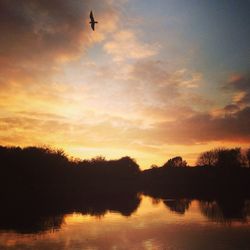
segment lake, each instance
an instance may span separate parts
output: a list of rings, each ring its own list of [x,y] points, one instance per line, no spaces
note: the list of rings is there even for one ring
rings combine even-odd
[[[16,218],[15,213],[8,226],[6,222],[0,222],[0,249],[23,249],[44,249],[48,250],[53,249],[146,249],[192,249],[203,250],[210,249],[250,249],[250,201],[245,200],[243,201],[233,200],[222,203],[222,201],[203,201],[184,199],[154,199],[150,197],[141,195],[139,198],[139,204],[135,210],[129,215],[123,215],[116,211],[108,211],[99,214],[95,212],[82,213],[76,212],[68,214],[63,214],[33,219],[32,218],[26,223]],[[0,218],[4,218],[3,214]]]

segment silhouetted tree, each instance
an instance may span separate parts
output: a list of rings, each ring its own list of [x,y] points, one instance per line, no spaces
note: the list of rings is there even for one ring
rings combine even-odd
[[[250,148],[249,148],[246,153],[247,163],[248,161],[248,167],[250,167]]]
[[[153,169],[157,169],[159,167],[157,165],[153,164],[153,166],[152,164],[150,168]]]
[[[220,149],[215,149],[213,150],[212,150],[201,153],[199,157],[198,156],[197,165],[200,166],[207,166],[211,167],[212,166],[216,166],[216,165],[218,161],[218,153]]]
[[[218,153],[218,159],[217,164],[219,167],[228,168],[232,168],[239,167],[242,165],[242,161],[241,150],[240,148],[236,148],[232,149],[227,149],[219,150]]]
[[[106,161],[105,157],[101,156],[99,156],[92,158],[90,161],[93,163],[102,163]]]
[[[170,159],[162,166],[165,167],[185,167],[187,166],[187,162],[182,159],[182,157],[178,156],[176,157],[175,157],[171,159]]]
[[[127,156],[125,157],[123,157],[116,162],[117,166],[119,166],[120,170],[123,171],[124,174],[128,174],[133,176],[134,175],[138,174],[140,172],[140,168],[139,166],[134,159],[131,158]]]
[[[196,167],[192,168],[184,168],[188,165],[179,155],[169,160],[161,167],[155,167],[141,171],[135,160],[127,156],[116,160],[106,160],[102,157],[85,160],[74,159],[70,161],[63,151],[46,148],[29,147],[25,148],[15,147],[0,147],[0,198],[1,202],[0,213],[5,217],[8,211],[10,216],[15,216],[15,211],[26,211],[28,216],[33,213],[33,222],[35,217],[51,215],[70,213],[74,211],[100,216],[108,211],[117,211],[124,215],[128,216],[138,207],[140,200],[136,193],[144,193],[157,199],[162,198],[168,202],[164,203],[173,211],[183,214],[189,206],[189,200],[182,198],[199,197],[216,197],[229,196],[229,201],[236,195],[249,197],[250,189],[250,168],[236,168],[242,164],[242,156],[239,148],[229,149],[218,149],[212,150],[214,158],[210,159],[206,154],[203,160],[209,164],[217,166],[213,168]],[[220,167],[231,167],[233,171],[225,171]],[[232,210],[225,210],[229,215],[233,211],[238,212],[237,207]],[[167,201],[167,197],[176,197],[177,200]],[[53,222],[48,224],[54,226]]]
[[[200,166],[213,166],[229,168],[239,167],[244,165],[244,158],[242,154],[241,153],[241,149],[239,148],[225,149],[227,148],[219,148],[205,152],[202,153],[199,157],[197,161],[197,165]]]

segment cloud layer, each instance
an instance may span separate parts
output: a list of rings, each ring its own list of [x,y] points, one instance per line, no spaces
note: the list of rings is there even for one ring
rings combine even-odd
[[[57,0],[53,1],[43,0],[26,0],[22,1],[14,0],[13,1],[1,0],[0,5],[1,16],[0,17],[0,51],[1,49],[0,64],[1,73],[0,86],[10,82],[22,82],[20,81],[31,82],[32,80],[46,82],[46,76],[50,75],[59,71],[58,65],[65,63],[78,58],[95,42],[99,42],[104,38],[106,33],[110,32],[116,25],[119,13],[116,8],[117,6],[111,4],[111,1],[84,0],[78,0],[72,1],[68,0],[64,1]],[[86,32],[89,30],[88,18],[91,8],[95,8],[103,24],[97,33]],[[109,28],[106,32],[104,27]]]
[[[250,145],[250,79],[248,74],[233,74],[219,90],[211,89],[218,92],[215,96],[204,91],[205,80],[203,72],[198,71],[167,56],[162,58],[165,44],[149,41],[143,31],[138,32],[134,21],[124,23],[120,18],[125,18],[124,9],[128,1],[96,0],[56,0],[52,1],[44,0],[0,0],[0,93],[0,144],[11,145],[34,145],[48,144],[64,148],[78,156],[85,157],[103,154],[109,157],[118,157],[128,154],[147,164],[165,161],[168,156],[174,156],[170,148],[185,155],[190,155],[190,159],[200,152],[196,146],[224,143]],[[99,22],[96,31],[92,32],[89,27],[89,13],[92,8]],[[219,101],[220,95],[226,95],[226,101]]]

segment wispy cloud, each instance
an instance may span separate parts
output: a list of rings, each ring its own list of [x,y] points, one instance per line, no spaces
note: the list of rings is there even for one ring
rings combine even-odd
[[[35,83],[48,82],[48,77],[50,77],[56,72],[60,71],[60,65],[80,58],[87,48],[96,43],[102,41],[107,33],[115,29],[119,18],[119,10],[115,7],[119,4],[113,5],[109,0],[101,1],[91,0],[84,1],[80,0],[72,1],[63,1],[57,0],[53,1],[41,0],[29,0],[21,1],[14,0],[12,1],[0,1],[1,14],[0,19],[0,44],[1,48],[0,65],[0,72],[1,74],[0,85],[9,85],[13,82]],[[101,20],[101,24],[98,32],[90,33],[88,21],[89,17],[89,13],[92,8],[96,10]]]
[[[113,57],[113,60],[118,62],[123,61],[127,59],[141,59],[145,58],[150,57],[157,54],[159,50],[159,45],[157,44],[149,44],[139,41],[135,33],[137,31],[127,30],[121,30],[112,35],[112,38],[104,44],[104,50]]]
[[[217,91],[214,96],[203,88],[206,83],[205,73],[185,63],[186,57],[175,61],[174,52],[164,50],[166,38],[155,42],[151,35],[147,37],[147,29],[141,29],[146,22],[137,22],[136,17],[132,17],[122,8],[129,2],[125,0],[114,1],[108,0],[101,1],[95,0],[54,1],[42,0],[6,1],[0,0],[0,49],[0,144],[36,145],[47,144],[64,148],[72,152],[80,151],[79,156],[86,157],[101,153],[116,157],[128,154],[147,163],[162,160],[176,152],[194,156],[199,150],[198,145],[210,145],[214,143],[249,143],[250,91],[249,75],[236,74],[230,77],[222,89],[213,89],[213,82],[209,83],[209,90]],[[89,12],[92,8],[99,22],[95,32],[91,31],[89,25]],[[218,100],[221,94],[226,94],[226,102]],[[122,18],[132,19],[127,22],[121,22]],[[174,42],[176,37],[167,38]],[[177,44],[183,43],[178,39]]]

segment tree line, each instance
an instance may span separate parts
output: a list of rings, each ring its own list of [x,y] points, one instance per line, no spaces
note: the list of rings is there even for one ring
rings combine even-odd
[[[128,156],[123,157],[117,160],[107,160],[102,156],[98,156],[91,159],[80,159],[67,156],[65,152],[61,149],[54,149],[47,147],[27,147],[23,148],[19,147],[8,147],[0,146],[0,159],[2,163],[8,162],[11,163],[18,163],[28,164],[34,161],[38,162],[38,158],[41,165],[46,162],[54,163],[55,166],[68,166],[85,168],[86,170],[93,167],[99,168],[103,167],[110,168],[115,165],[120,165],[119,173],[124,173],[129,170],[133,172],[133,174],[140,172],[140,168],[135,159]],[[250,167],[250,149],[243,150],[239,147],[235,148],[217,148],[203,152],[199,155],[195,166],[212,167],[224,167],[229,168],[246,167]],[[160,167],[189,167],[188,162],[180,156],[177,156],[170,159]],[[152,165],[151,168],[157,168],[157,165]]]
[[[18,200],[23,199],[30,200],[37,196],[41,200],[54,202],[69,201],[73,204],[72,198],[76,201],[81,197],[104,196],[118,196],[122,195],[135,197],[137,193],[145,193],[161,197],[170,194],[182,196],[198,196],[200,197],[209,195],[213,196],[221,192],[227,193],[228,189],[235,193],[239,193],[250,194],[250,149],[244,151],[239,148],[234,148],[230,149],[220,148],[201,153],[198,159],[196,167],[189,167],[186,161],[179,156],[170,159],[164,164],[160,166],[153,165],[151,169],[144,170],[142,171],[136,161],[130,157],[126,156],[116,160],[107,160],[103,157],[96,157],[89,160],[84,160],[69,158],[63,150],[56,150],[48,148],[30,147],[23,148],[17,147],[6,147],[0,146],[0,196],[5,198],[8,197],[14,197]]]
[[[233,148],[229,149],[223,148],[218,148],[202,153],[199,157],[197,163],[198,166],[202,166],[217,167],[215,166],[222,167],[232,168],[239,167],[250,167],[250,149],[248,149],[244,152],[242,152],[241,148]]]
[[[250,199],[250,173],[249,162],[250,150],[243,151],[238,148],[228,149],[216,149],[202,153],[198,158],[197,167],[189,167],[186,161],[179,156],[169,159],[165,164],[142,171],[136,161],[130,157],[126,156],[116,160],[107,160],[103,157],[97,157],[87,160],[69,158],[63,150],[56,150],[44,147],[28,147],[24,148],[16,147],[6,147],[0,146],[0,198],[1,202],[0,213],[13,219],[13,223],[18,222],[18,227],[22,226],[23,221],[18,221],[19,217],[30,218],[31,225],[36,218],[53,214],[63,214],[74,211],[96,215],[102,215],[111,210],[116,211],[126,216],[131,215],[137,208],[140,202],[140,194],[148,195],[156,199],[172,199],[185,201],[181,203],[167,201],[166,205],[181,213],[189,206],[188,200],[197,199],[209,201],[222,200],[230,201],[235,197],[241,200]],[[6,222],[8,224],[9,218]]]
[[[215,148],[215,149],[203,152],[199,155],[197,160],[196,162],[196,166],[203,167],[214,167],[231,168],[246,167],[250,167],[250,148],[246,150],[240,150],[242,149],[238,147],[236,148]],[[188,167],[187,161],[185,161],[181,156],[177,156],[168,160],[162,167]],[[151,168],[156,168],[159,166],[155,165],[152,165]]]

